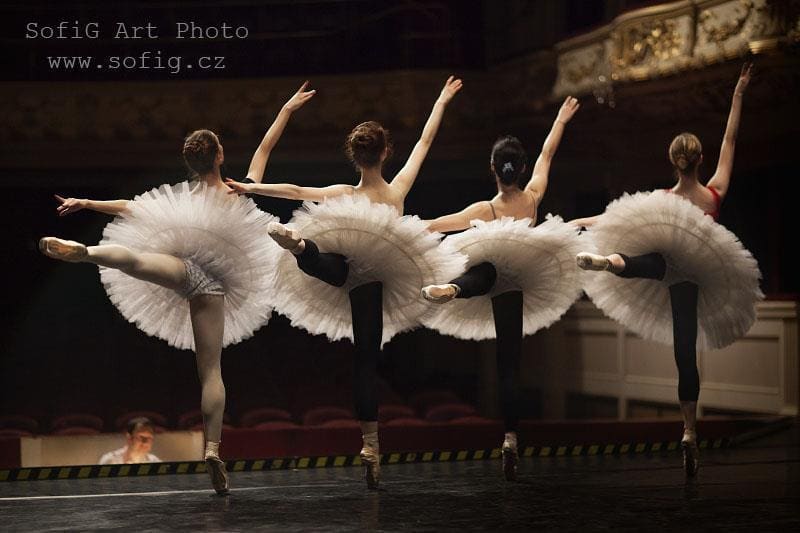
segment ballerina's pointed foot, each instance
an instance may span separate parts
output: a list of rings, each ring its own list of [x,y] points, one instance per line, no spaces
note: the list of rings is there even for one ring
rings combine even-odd
[[[211,478],[212,486],[219,496],[229,494],[228,478],[226,470],[225,464],[218,456],[212,455],[205,456],[206,468]]]
[[[697,443],[697,436],[695,431],[689,431],[685,431],[681,442],[681,446],[683,457],[683,466],[687,477],[692,477],[696,476],[699,469],[699,449]]]
[[[61,239],[53,237],[42,237],[39,242],[39,249],[45,255],[52,258],[70,262],[82,262],[88,255],[87,247],[81,243],[73,241]]]
[[[380,454],[377,446],[373,446],[365,443],[360,453],[361,461],[365,468],[365,480],[368,488],[374,490],[378,489],[380,477]]]
[[[278,222],[270,222],[267,228],[269,236],[281,247],[290,251],[295,254],[301,253],[305,247],[304,244],[305,244],[298,231],[290,228]]]
[[[576,255],[576,262],[579,268],[586,270],[599,271],[606,270],[613,271],[613,267],[611,262],[608,257],[591,253],[583,252]]]
[[[507,434],[502,446],[502,461],[504,476],[507,481],[516,481],[518,459],[518,454],[516,436],[517,435]]]
[[[423,288],[421,292],[423,298],[431,302],[440,304],[448,302],[457,297],[461,289],[456,284],[444,284],[442,285],[429,285]]]

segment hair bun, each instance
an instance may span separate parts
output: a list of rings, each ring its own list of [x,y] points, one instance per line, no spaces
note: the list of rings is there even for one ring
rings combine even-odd
[[[684,170],[688,167],[688,161],[685,157],[681,156],[676,160],[676,165],[679,169]]]
[[[345,143],[345,150],[350,160],[358,167],[372,167],[380,163],[385,149],[387,153],[387,158],[392,154],[392,145],[390,137],[387,131],[378,122],[370,121],[357,125],[348,136]]]

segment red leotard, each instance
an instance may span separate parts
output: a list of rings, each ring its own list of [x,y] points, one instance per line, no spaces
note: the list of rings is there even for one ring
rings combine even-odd
[[[718,221],[720,209],[721,201],[719,194],[714,188],[709,187],[705,186],[712,194],[714,198],[715,204],[715,209],[711,212],[705,212],[703,213],[710,216],[716,221]],[[664,190],[670,192],[674,192],[669,188]]]

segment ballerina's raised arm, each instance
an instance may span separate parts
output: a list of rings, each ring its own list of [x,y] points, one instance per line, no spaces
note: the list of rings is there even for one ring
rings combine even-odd
[[[447,80],[439,96],[434,105],[420,137],[404,166],[389,184],[403,199],[408,194],[416,179],[422,164],[425,159],[440,126],[445,109],[454,96],[463,86],[462,80],[451,75]]]
[[[743,96],[751,78],[752,68],[752,63],[745,63],[742,68],[732,99],[731,106],[723,139],[716,171],[706,186],[716,190],[721,200],[725,197],[729,186],[733,163],[735,146],[740,121]]]

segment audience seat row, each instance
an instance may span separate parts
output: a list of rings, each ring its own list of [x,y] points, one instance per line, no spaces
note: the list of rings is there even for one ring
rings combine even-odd
[[[137,417],[148,417],[153,423],[157,433],[169,430],[198,430],[202,428],[202,413],[196,409],[178,415],[174,425],[170,425],[168,417],[156,411],[129,411],[115,418],[108,426],[101,417],[88,413],[70,413],[61,415],[53,419],[48,426],[42,426],[36,418],[22,414],[0,416],[0,437],[20,437],[40,434],[59,435],[85,435],[98,434],[107,429],[122,431],[131,419]],[[384,403],[379,406],[378,418],[380,423],[390,426],[417,426],[432,423],[449,423],[478,424],[488,422],[485,418],[480,417],[474,407],[461,401],[453,392],[444,390],[432,390],[411,396],[408,406],[396,398],[396,403]],[[231,429],[235,427],[269,430],[307,426],[330,427],[357,427],[358,423],[351,409],[335,404],[322,404],[307,408],[296,416],[286,410],[277,407],[267,406],[250,409],[240,415],[237,425],[233,425],[229,415],[225,413],[223,429]]]

